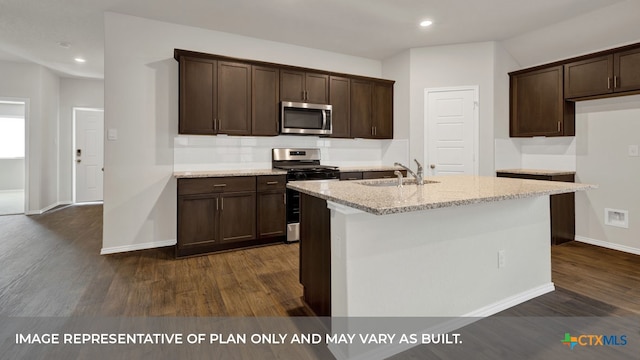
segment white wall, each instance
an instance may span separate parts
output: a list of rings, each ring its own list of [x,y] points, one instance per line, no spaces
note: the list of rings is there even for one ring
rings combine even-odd
[[[640,95],[625,97],[578,102],[576,112],[577,166],[577,182],[599,184],[599,189],[576,193],[576,239],[633,253],[640,254],[640,193],[638,189],[638,179],[640,179],[640,157],[629,157],[628,152],[628,145],[640,145]],[[629,227],[625,229],[604,224],[604,208],[610,208],[629,211]]]
[[[154,21],[112,13],[105,13],[105,129],[118,129],[118,140],[105,142],[104,224],[103,253],[174,244],[176,233],[176,182],[172,176],[174,161],[174,145],[178,124],[178,64],[173,58],[173,49],[178,48],[216,54],[374,77],[382,77],[382,62],[372,60],[230,34]],[[226,141],[224,137],[204,140],[206,148],[213,142]],[[256,141],[256,145],[262,145],[262,138],[253,138],[246,141]],[[230,141],[239,141],[229,137]]]
[[[628,24],[636,23],[640,12],[640,1],[627,0],[573,18],[508,39],[502,43],[507,50],[524,68],[607,49],[640,41],[640,26],[629,27]]]
[[[411,52],[407,50],[383,61],[383,77],[394,79],[396,82],[394,86],[394,106],[393,110],[394,118],[394,139],[409,139],[410,127],[410,86],[411,74],[410,70]]]
[[[410,50],[410,158],[424,159],[425,148],[424,131],[424,89],[429,88],[451,87],[471,85],[479,85],[480,108],[479,113],[479,175],[491,175],[494,171],[494,53],[495,43],[491,42],[469,44],[416,48]]]
[[[27,100],[28,142],[27,146],[28,156],[28,196],[27,213],[38,213],[57,204],[58,182],[58,166],[57,151],[59,84],[58,77],[48,69],[38,65],[12,62],[0,61],[0,97],[11,98],[17,98]]]
[[[73,107],[100,108],[104,108],[104,81],[91,79],[60,78],[60,102],[59,106],[60,122],[59,138],[60,142],[59,152],[59,177],[60,181],[59,198],[61,202],[72,202],[72,173],[74,164],[73,161],[73,151],[72,147],[73,141]]]

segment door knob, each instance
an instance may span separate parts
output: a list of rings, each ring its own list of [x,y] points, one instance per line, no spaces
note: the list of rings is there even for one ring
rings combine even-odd
[[[435,169],[436,165],[434,164],[430,164],[430,168],[433,169]]]
[[[76,162],[79,163],[81,162],[81,159],[77,159]]]

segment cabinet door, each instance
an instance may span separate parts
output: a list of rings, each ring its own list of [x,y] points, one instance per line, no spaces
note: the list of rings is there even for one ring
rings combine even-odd
[[[614,60],[615,76],[614,80],[615,92],[640,90],[640,48],[614,54]]]
[[[246,64],[225,62],[218,62],[217,109],[218,133],[237,135],[251,135],[251,66]]]
[[[372,97],[372,83],[368,81],[352,80],[351,83],[351,103],[350,112],[351,120],[350,125],[351,137],[367,138],[371,138],[373,134],[371,119]]]
[[[284,236],[286,233],[286,220],[285,216],[286,212],[285,205],[285,192],[273,192],[269,193],[258,193],[258,237],[260,238],[280,236]]]
[[[393,85],[374,83],[373,88],[372,118],[373,132],[373,137],[381,139],[393,139]]]
[[[252,66],[252,102],[251,106],[252,116],[252,135],[274,136],[279,134],[278,124],[279,114],[279,70],[275,68]]]
[[[216,108],[216,100],[214,95],[214,91],[216,82],[216,62],[210,60],[182,57],[180,61],[179,77],[180,75],[179,96],[180,115],[179,118],[179,133],[184,134],[215,134],[214,123]]]
[[[511,75],[510,82],[510,136],[515,137],[550,136],[571,136],[575,134],[574,102],[565,101],[563,95],[563,66],[558,66],[549,68]]]
[[[325,74],[313,73],[305,73],[305,102],[313,103],[318,104],[329,104],[329,76]]]
[[[301,72],[286,70],[280,70],[280,101],[287,101],[300,102],[304,101],[305,89],[305,73]]]
[[[606,94],[612,92],[614,87],[613,70],[613,55],[600,56],[602,57],[593,58],[571,63],[564,65],[564,99]]]
[[[219,219],[217,215],[217,209],[219,200],[216,195],[188,195],[188,196],[178,196],[178,223],[177,221],[178,239],[177,246],[179,255],[195,253],[190,249],[218,244],[220,242],[219,235]]]
[[[252,240],[256,238],[256,192],[250,193],[234,193],[222,195],[220,201],[220,216],[221,242],[225,243]]]
[[[350,138],[350,80],[346,78],[331,76],[329,80],[330,88],[330,103],[332,106],[332,133],[331,137],[338,138]]]

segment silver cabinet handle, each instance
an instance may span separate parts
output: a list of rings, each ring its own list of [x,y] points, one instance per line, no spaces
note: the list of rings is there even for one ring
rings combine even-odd
[[[270,185],[275,185],[279,183],[278,181],[269,181],[265,184]]]
[[[614,76],[614,89],[618,87],[618,80],[617,82],[618,77],[616,76]]]
[[[561,123],[559,120],[557,123],[557,131],[560,132],[561,132]]]
[[[286,193],[283,193],[283,202],[286,206]]]
[[[224,198],[221,198],[221,211],[225,210],[224,209]]]
[[[607,89],[611,89],[611,77],[607,77]]]
[[[216,211],[220,210],[219,209],[219,198],[216,198]]]

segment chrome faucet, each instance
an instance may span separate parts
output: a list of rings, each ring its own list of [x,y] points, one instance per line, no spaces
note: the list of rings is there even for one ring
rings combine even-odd
[[[394,175],[398,176],[397,177],[398,183],[397,187],[400,188],[404,187],[403,186],[403,173],[397,170],[395,172],[394,170]]]
[[[418,165],[417,174],[413,172],[410,168],[402,164],[397,162],[393,164],[396,166],[402,167],[403,169],[407,171],[407,173],[414,177],[416,180],[417,185],[422,185],[424,184],[423,177],[423,168],[422,164],[417,161],[417,159],[413,159],[417,164]]]

